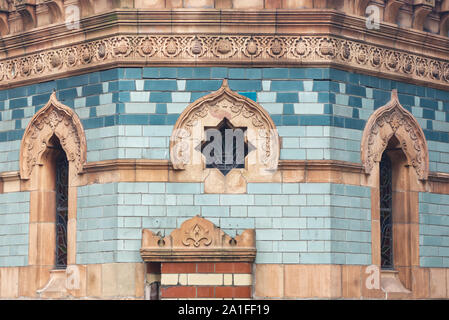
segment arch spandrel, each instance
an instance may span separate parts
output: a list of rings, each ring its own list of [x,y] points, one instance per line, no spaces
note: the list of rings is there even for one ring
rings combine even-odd
[[[34,166],[41,163],[41,158],[48,145],[50,138],[54,135],[56,135],[67,156],[68,161],[73,164],[73,168],[77,174],[81,173],[86,160],[86,140],[84,130],[81,122],[79,118],[73,110],[58,101],[54,92],[45,106],[35,114],[29,123],[22,138],[20,154],[20,175],[22,179],[29,179]]]
[[[417,175],[420,180],[427,180],[429,169],[428,148],[426,139],[423,131],[419,124],[412,114],[404,108],[400,104],[396,90],[393,90],[391,99],[389,103],[375,111],[368,120],[363,133],[361,147],[361,160],[366,174],[370,174],[376,162],[380,162],[382,155],[392,137],[395,136],[400,143],[401,147],[407,158],[408,164],[413,167]]]
[[[247,156],[253,160],[253,164],[264,167],[269,170],[273,170],[277,168],[280,150],[279,147],[279,139],[276,128],[270,116],[262,107],[252,100],[233,91],[229,87],[225,78],[222,87],[216,91],[197,100],[188,106],[181,114],[174,127],[170,142],[170,159],[173,165],[174,169],[181,170],[185,169],[190,164],[196,164],[195,160],[201,159],[200,152],[194,148],[204,139],[204,128],[217,126],[226,117],[235,127],[246,127],[248,130],[248,141],[257,147],[257,155]]]

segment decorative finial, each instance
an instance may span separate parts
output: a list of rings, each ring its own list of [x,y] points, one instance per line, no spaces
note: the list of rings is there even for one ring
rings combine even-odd
[[[391,93],[391,100],[394,100],[399,101],[398,96],[398,94],[397,89],[393,89]]]
[[[229,88],[228,83],[228,81],[225,77],[225,79],[223,79],[222,86],[223,87]]]

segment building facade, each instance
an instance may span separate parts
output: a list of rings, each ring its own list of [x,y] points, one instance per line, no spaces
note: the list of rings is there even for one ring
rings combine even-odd
[[[154,0],[128,1],[57,0],[7,1],[0,1],[0,298],[52,298],[147,299],[200,298],[449,299],[449,0],[245,0]]]

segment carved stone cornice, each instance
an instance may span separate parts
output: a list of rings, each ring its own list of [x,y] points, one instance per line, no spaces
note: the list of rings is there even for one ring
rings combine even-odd
[[[61,23],[31,30],[22,34],[4,36],[0,45],[0,89],[116,67],[137,66],[171,66],[175,63],[180,66],[196,65],[211,66],[217,65],[224,66],[318,66],[344,69],[447,89],[449,84],[449,38],[413,30],[403,29],[389,23],[381,24],[380,30],[368,30],[362,17],[347,15],[341,12],[329,11],[297,10],[250,12],[231,10],[205,10],[139,11],[122,9],[107,13],[81,19],[79,30],[69,30]],[[187,27],[192,34],[184,33]],[[126,29],[128,34],[120,34]],[[63,47],[57,43],[66,43]]]
[[[233,238],[226,234],[219,228],[215,226],[212,222],[199,216],[196,216],[183,222],[180,228],[176,229],[169,235],[163,238],[159,235],[147,229],[143,229],[142,238],[142,244],[140,252],[143,260],[146,262],[254,262],[256,254],[255,241],[255,233],[254,229],[248,229]]]

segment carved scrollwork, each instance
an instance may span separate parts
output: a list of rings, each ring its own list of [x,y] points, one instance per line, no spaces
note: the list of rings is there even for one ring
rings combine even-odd
[[[427,180],[429,164],[427,143],[423,132],[419,124],[410,112],[409,112],[400,105],[396,90],[393,90],[391,101],[386,105],[380,108],[373,113],[368,120],[363,133],[361,148],[361,157],[365,172],[369,174],[374,167],[375,163],[379,162],[392,136],[396,136],[400,143],[403,151],[407,157],[409,163],[414,169],[417,175],[420,180]]]
[[[61,104],[56,98],[56,94],[54,92],[45,107],[38,111],[34,116],[28,125],[22,139],[20,155],[20,174],[22,179],[28,179],[35,165],[40,163],[40,159],[47,146],[48,142],[54,134],[57,136],[67,156],[68,161],[72,163],[76,173],[82,172],[86,159],[86,141],[82,125],[77,115],[68,107]]]

